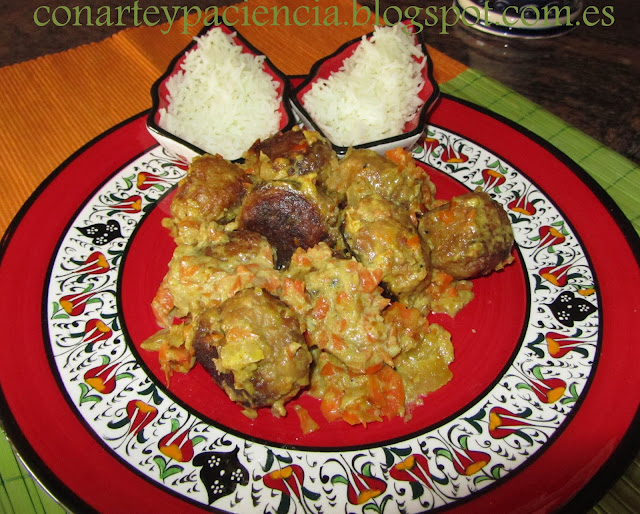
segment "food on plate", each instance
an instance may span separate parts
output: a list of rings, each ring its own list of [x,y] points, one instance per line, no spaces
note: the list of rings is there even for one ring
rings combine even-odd
[[[369,423],[407,414],[407,406],[420,405],[423,396],[445,385],[453,376],[448,366],[453,360],[453,349],[448,332],[437,324],[430,324],[420,312],[414,309],[409,309],[399,302],[394,302],[384,310],[384,319],[389,331],[389,339],[396,340],[400,347],[398,354],[390,363],[380,363],[364,373],[355,374],[343,361],[331,353],[323,350],[313,349],[315,363],[309,393],[321,401],[321,412],[328,421],[343,420],[352,425]]]
[[[309,248],[315,246],[318,242],[329,240],[329,231],[323,218],[321,206],[315,200],[315,195],[309,195],[294,182],[290,181],[269,181],[255,187],[247,196],[242,206],[238,221],[240,227],[259,233],[266,237],[276,250],[278,267],[286,267],[296,247]]]
[[[257,233],[241,230],[227,232],[208,230],[205,236],[214,238],[195,244],[180,244],[176,246],[166,274],[152,303],[152,307],[157,320],[161,326],[170,327],[175,319],[193,318],[210,305],[218,305],[243,288],[257,286],[267,281],[274,272],[273,250],[266,239]]]
[[[370,149],[350,149],[340,162],[336,171],[320,177],[328,190],[335,195],[341,206],[346,204],[353,205],[360,199],[375,193],[399,206],[407,210],[414,219],[432,206],[435,189],[427,173],[415,163],[408,153],[400,149],[396,149],[382,156]]]
[[[195,220],[205,222],[227,222],[234,219],[241,202],[246,192],[247,177],[243,170],[237,165],[224,159],[220,156],[205,155],[194,158],[190,166],[190,172],[179,184],[175,197],[171,205],[171,214],[176,222]]]
[[[265,180],[282,179],[293,175],[298,176],[313,173],[319,174],[328,173],[337,166],[337,158],[329,142],[324,138],[320,137],[318,133],[304,130],[294,127],[294,129],[277,134],[265,140],[257,140],[244,155],[246,167]]]
[[[351,425],[366,424],[405,415],[405,406],[404,384],[401,377],[392,366],[385,364],[373,368],[367,373],[354,374],[340,359],[327,352],[316,352],[312,383],[310,394],[320,400],[320,410],[327,421],[343,420]]]
[[[234,40],[233,34],[226,34],[222,29],[213,29],[196,39],[197,46],[186,54],[180,70],[169,78],[166,83],[169,105],[164,109],[160,109],[160,127],[211,154],[219,154],[230,160],[238,159],[256,139],[269,137],[279,130],[281,118],[278,85],[271,75],[265,71],[264,56],[257,56],[244,51]]]
[[[354,258],[335,257],[330,247],[323,242],[309,250],[298,249],[293,255],[288,275],[301,285],[300,290],[304,292],[294,305],[303,305],[303,310],[297,309],[304,315],[309,345],[326,351],[339,358],[350,371],[360,374],[391,360],[400,351],[396,341],[389,337],[389,327],[384,324],[382,312],[390,301],[382,295],[382,290],[378,286],[382,275],[376,270],[369,270]]]
[[[170,377],[174,372],[187,373],[196,365],[196,359],[192,344],[193,342],[193,331],[194,325],[190,323],[183,323],[171,325],[166,325],[160,320],[155,312],[159,324],[164,327],[142,343],[142,348],[151,351],[157,351],[162,370],[168,383]],[[169,292],[166,289],[162,292]]]
[[[207,308],[197,318],[193,345],[197,361],[207,370],[233,401],[251,409],[270,407],[276,414],[285,415],[284,403],[298,393],[301,388],[309,385],[309,370],[312,359],[303,335],[298,318],[286,304],[263,289],[252,288],[239,291],[221,304]]]
[[[322,241],[333,243],[341,239],[338,230],[338,217],[339,213],[335,199],[330,196],[318,178],[320,174],[331,174],[337,165],[337,158],[329,143],[317,133],[296,128],[261,141],[257,141],[245,154],[244,169],[255,177],[256,185],[244,200],[237,220],[240,227],[257,232],[265,236],[276,250],[277,267],[286,267],[296,247],[309,248]]]
[[[399,299],[407,306],[419,310],[424,316],[432,312],[437,313],[443,313],[454,316],[474,298],[473,283],[467,280],[454,280],[453,276],[441,270],[432,267],[431,272],[415,289],[399,295]]]
[[[435,267],[447,273],[456,279],[467,279],[489,274],[493,271],[501,269],[513,260],[511,253],[514,237],[508,216],[504,209],[485,192],[476,191],[455,197],[445,204],[434,209],[422,216],[418,229],[431,250],[431,261]]]
[[[161,329],[141,344],[144,349],[156,351],[168,382],[173,372],[188,372],[198,362],[249,418],[257,415],[256,409],[268,407],[275,416],[287,415],[286,402],[307,393],[317,398],[324,419],[364,425],[399,416],[409,419],[413,407],[422,403],[424,396],[449,382],[454,354],[450,333],[427,318],[432,311],[454,315],[474,298],[470,278],[509,264],[513,238],[507,215],[486,193],[474,192],[451,199],[435,199],[436,190],[425,169],[417,165],[406,150],[395,149],[382,156],[368,150],[350,150],[341,161],[318,133],[296,129],[252,144],[242,164],[229,163],[217,156],[194,159],[172,202],[171,218],[163,221],[177,243],[166,274],[151,305]],[[307,410],[295,408],[305,434],[319,426]],[[445,235],[451,230],[455,245]]]
[[[451,340],[451,334],[441,326],[436,323],[430,323],[421,311],[408,307],[400,301],[392,303],[384,313],[385,322],[390,326],[392,336],[396,338],[401,348],[401,352],[394,358],[393,366],[402,379],[405,401],[408,405],[416,405],[421,403],[424,396],[438,389],[447,383],[453,377],[448,365],[454,360],[454,350]]]
[[[394,294],[409,292],[416,288],[426,277],[430,273],[428,247],[420,237],[408,211],[385,199],[376,194],[372,194],[361,199],[353,206],[349,205],[343,212],[344,221],[343,230],[347,245],[356,258],[367,267],[381,270],[381,278],[387,289]]]
[[[363,37],[353,53],[343,61],[341,68],[327,77],[317,79],[302,97],[303,106],[316,124],[334,144],[347,147],[396,136],[402,133],[406,123],[415,117],[424,102],[418,95],[425,84],[423,73],[427,61],[427,57],[413,35],[407,29],[407,25],[397,24],[393,26],[377,27],[370,38]]]

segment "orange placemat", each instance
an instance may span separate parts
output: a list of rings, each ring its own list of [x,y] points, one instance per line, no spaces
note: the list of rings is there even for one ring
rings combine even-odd
[[[107,129],[150,107],[150,87],[172,59],[202,27],[201,23],[193,26],[187,35],[175,28],[163,36],[166,26],[127,29],[104,41],[0,69],[0,150],[2,157],[0,217],[0,232],[4,232],[13,217],[37,186],[72,153]],[[430,54],[434,62],[436,79],[447,92],[480,104],[524,125],[562,149],[597,179],[623,208],[638,230],[640,226],[640,208],[633,187],[640,171],[609,150],[589,140],[582,134],[522,99],[502,86],[430,47]],[[238,31],[259,48],[285,73],[294,75],[305,74],[315,60],[335,50],[339,45],[372,29],[370,23],[362,26],[238,26]],[[6,505],[13,505],[15,512],[58,512],[62,510],[28,479],[26,471],[18,464],[3,438],[0,442],[0,512],[11,512]],[[625,475],[599,505],[597,512],[623,512],[626,505],[637,506],[640,461],[636,459]],[[250,0],[241,4],[246,8],[300,5],[298,0]],[[350,11],[353,5],[346,0],[333,0],[333,4]],[[329,4],[329,0],[319,0],[316,4],[320,7]]]
[[[0,176],[0,189],[6,193],[0,207],[0,233],[4,231],[21,206],[46,176],[81,146],[111,127],[151,106],[150,87],[166,68],[171,60],[203,26],[201,21],[184,34],[181,24],[167,31],[167,25],[126,29],[101,42],[85,45],[60,53],[46,56],[0,69],[0,153],[3,157],[3,172]],[[360,26],[298,26],[294,24],[263,27],[237,24],[236,29],[265,54],[286,74],[295,75],[306,74],[314,61],[333,51],[343,43],[372,30],[373,22]],[[444,82],[464,70],[465,66],[437,51],[429,49],[434,61],[437,81]],[[242,4],[243,10],[261,6],[297,6],[294,0],[261,2],[251,0]],[[353,8],[350,1],[334,2],[348,16]],[[320,0],[319,6],[328,1]]]

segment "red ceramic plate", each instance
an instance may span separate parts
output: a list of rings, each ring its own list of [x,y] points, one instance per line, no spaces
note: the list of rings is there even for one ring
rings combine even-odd
[[[634,332],[640,321],[639,245],[637,235],[609,198],[575,165],[532,135],[474,107],[445,96],[433,113],[427,138],[414,156],[429,170],[442,198],[479,187],[506,206],[517,240],[516,262],[503,272],[475,281],[476,299],[455,318],[434,318],[452,332],[456,356],[453,381],[427,398],[406,423],[402,419],[355,428],[342,423],[322,424],[320,431],[303,437],[294,413],[280,420],[263,411],[255,422],[246,419],[199,368],[165,386],[154,355],[138,349],[141,341],[156,330],[149,304],[169,261],[173,245],[159,222],[166,213],[173,185],[184,175],[184,165],[153,142],[141,115],[111,130],[75,154],[45,182],[18,215],[3,240],[0,274],[3,357],[0,361],[2,425],[24,460],[48,489],[72,510],[156,512],[210,509],[231,512],[385,512],[439,510],[525,512],[583,506],[596,499],[637,450],[640,345]],[[304,395],[298,399],[318,420],[317,402]]]

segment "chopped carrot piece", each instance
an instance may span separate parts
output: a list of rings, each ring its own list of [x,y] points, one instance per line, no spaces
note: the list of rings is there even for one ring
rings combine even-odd
[[[338,420],[342,418],[342,413],[340,408],[344,393],[334,386],[329,386],[322,397],[320,407],[322,413],[326,420],[330,422]]]
[[[351,425],[355,425],[362,424],[366,426],[367,420],[368,422],[367,416],[363,416],[363,413],[359,412],[354,409],[349,409],[344,412],[342,417],[344,421]]]
[[[269,292],[273,294],[275,294],[279,288],[280,287],[280,283],[278,279],[274,276],[268,278],[266,283],[264,287]]]
[[[446,296],[453,298],[457,297],[458,295],[458,291],[455,286],[452,285],[447,288],[445,292]]]
[[[363,292],[368,293],[375,291],[381,279],[382,275],[382,270],[377,269],[372,272],[368,270],[362,270],[360,274],[360,281]]]
[[[378,415],[376,407],[368,403],[366,400],[362,399],[363,400],[351,402],[344,410],[341,418],[346,422],[352,425],[362,424],[366,427],[367,423],[381,420],[380,416]]]
[[[158,357],[161,368],[165,375],[167,385],[174,370],[182,372],[188,371],[193,365],[192,361],[194,353],[183,346],[177,347],[170,346],[168,341],[164,339],[159,350]]]
[[[191,277],[197,273],[197,271],[201,268],[196,264],[190,265],[184,264],[180,269],[180,276],[183,278],[187,278]]]
[[[315,343],[318,348],[323,349],[328,345],[329,339],[328,333],[324,330],[318,330],[313,334],[309,334],[309,339]]]
[[[304,283],[301,281],[288,278],[285,278],[283,288],[285,292],[295,291],[298,292],[304,292]]]
[[[331,362],[327,362],[323,367],[320,373],[321,373],[322,376],[331,376],[337,373],[337,369],[336,368]]]
[[[449,209],[450,210],[444,210],[440,212],[439,218],[441,222],[445,224],[449,224],[453,222],[455,218],[454,213],[453,211]]]
[[[311,267],[311,261],[307,254],[302,248],[298,248],[293,254],[291,260],[295,264],[306,267]]]
[[[453,280],[453,276],[450,275],[442,271],[439,271],[436,279],[440,285],[444,287],[448,286]]]
[[[173,298],[169,290],[165,285],[161,284],[157,292],[152,301],[151,307],[155,318],[160,325],[166,327],[171,324],[171,319],[169,318],[169,314],[174,306]]]
[[[345,350],[347,346],[346,342],[339,336],[335,334],[332,334],[331,336],[333,348],[334,350],[341,351]]]
[[[325,318],[329,310],[330,306],[328,300],[324,297],[319,297],[316,302],[314,308],[312,315],[315,319],[321,320]]]
[[[235,294],[235,292],[239,291],[242,287],[242,280],[240,276],[237,276],[232,286],[231,287],[230,291]]]
[[[416,234],[412,235],[414,236],[409,237],[406,241],[407,246],[412,249],[416,249],[420,247],[421,245],[420,237]]]
[[[379,409],[381,414],[389,419],[402,413],[404,406],[404,388],[401,376],[395,370],[389,366],[384,366],[376,373],[369,376],[369,386],[371,398],[373,402]]]
[[[164,340],[161,345],[160,347],[158,356],[161,363],[169,361],[168,360],[168,353],[169,345],[167,340]]]
[[[304,435],[314,432],[320,428],[318,424],[311,416],[307,410],[303,407],[299,405],[295,405],[294,409],[299,419],[302,432]]]
[[[404,324],[408,324],[414,321],[420,314],[418,310],[416,309],[409,308],[400,302],[396,302],[389,308],[389,314],[397,315]]]
[[[397,147],[392,149],[385,152],[385,156],[390,160],[396,164],[403,166],[407,165],[412,157],[407,151],[399,147]]]
[[[383,362],[382,361],[377,364],[373,365],[369,367],[365,370],[365,373],[369,375],[377,373],[382,367],[383,366]]]

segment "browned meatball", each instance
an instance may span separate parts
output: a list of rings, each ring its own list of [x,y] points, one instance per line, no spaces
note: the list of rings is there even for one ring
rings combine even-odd
[[[284,133],[278,133],[270,138],[263,141],[258,140],[245,154],[245,167],[259,175],[263,180],[270,180],[295,175],[303,175],[311,173],[324,173],[337,165],[337,158],[330,144],[316,132],[304,131],[297,128]]]
[[[233,219],[245,194],[248,181],[247,175],[237,164],[227,161],[220,156],[205,155],[194,158],[190,166],[186,177],[179,183],[177,191],[171,205],[171,213],[177,222],[184,220],[191,220],[204,223],[213,222],[227,222]]]
[[[347,203],[353,205],[363,197],[373,194],[377,194],[399,206],[407,210],[413,215],[420,215],[431,206],[435,189],[427,173],[409,158],[400,164],[396,163],[372,150],[364,149],[350,149],[340,163],[337,171],[329,176],[321,177],[326,188],[336,194],[341,204]]]
[[[357,259],[369,269],[378,269],[382,271],[382,280],[389,291],[395,294],[405,293],[417,287],[428,274],[428,262],[425,258],[423,247],[428,251],[411,220],[408,212],[376,194],[361,199],[355,206],[345,208],[343,230],[347,244]]]
[[[276,415],[285,415],[284,403],[296,395],[301,389],[309,384],[311,355],[306,345],[297,317],[283,302],[262,289],[254,288],[241,291],[216,308],[207,309],[198,318],[193,344],[197,360],[211,375],[233,401],[249,408],[271,407]]]
[[[318,197],[308,194],[295,187],[293,183],[282,181],[264,182],[252,190],[245,199],[238,220],[240,227],[263,235],[276,250],[277,258],[277,267],[281,268],[287,266],[294,251],[299,247],[306,249],[314,246],[321,241],[326,241],[330,239],[330,233],[322,207],[317,201]]]
[[[452,198],[449,202],[425,214],[420,221],[418,230],[430,247],[432,265],[457,279],[467,279],[489,274],[495,270],[499,270],[512,261],[511,252],[514,240],[512,228],[507,214],[501,205],[484,192],[473,192]]]

